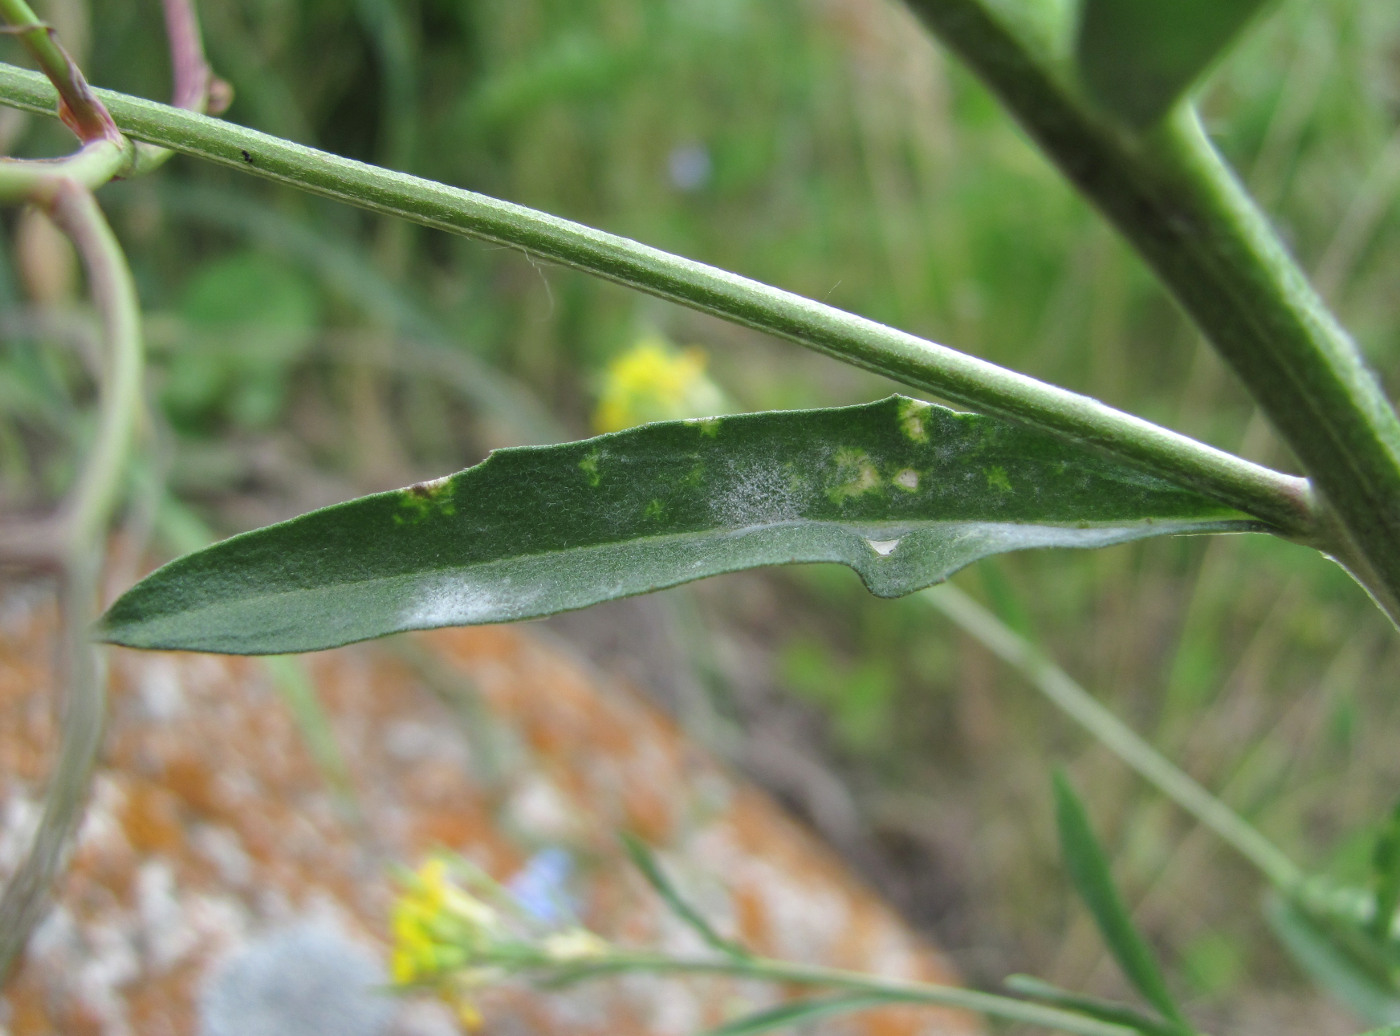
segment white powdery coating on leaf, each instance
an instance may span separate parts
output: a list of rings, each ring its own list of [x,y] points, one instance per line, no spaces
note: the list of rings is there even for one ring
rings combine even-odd
[[[742,469],[730,468],[719,481],[718,491],[711,501],[711,517],[720,527],[741,528],[765,525],[794,520],[801,516],[791,474],[777,461]]]
[[[415,587],[410,600],[399,612],[399,622],[406,628],[432,628],[450,625],[466,625],[500,620],[507,615],[519,612],[534,595],[528,587],[517,589],[511,587],[508,580],[502,580],[493,585],[474,583],[462,575],[446,575],[420,583]]]

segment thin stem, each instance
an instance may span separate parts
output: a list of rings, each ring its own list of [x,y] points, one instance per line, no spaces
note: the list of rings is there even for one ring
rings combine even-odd
[[[958,588],[947,584],[921,593],[923,599],[1020,674],[1057,707],[1071,717],[1126,764],[1258,868],[1267,879],[1282,891],[1296,888],[1303,880],[1303,871],[1261,833],[1201,785],[1184,773],[1097,701],[1092,694],[1033,646]]]
[[[1338,519],[1333,528],[1319,527],[1313,544],[1339,557],[1394,620],[1400,623],[1400,421],[1354,344],[1318,297],[1257,206],[1207,139],[1193,110],[1185,105],[1152,129],[1138,134],[1109,122],[1079,97],[1065,59],[1015,26],[1006,6],[982,0],[905,0],[930,28],[976,71],[1071,182],[1092,201],[1138,251],[1237,374],[1297,456]]]
[[[71,542],[83,545],[101,542],[117,502],[142,407],[142,377],[144,361],[140,324],[140,310],[135,285],[120,245],[90,192],[76,185],[59,193],[51,210],[56,223],[71,238],[85,265],[91,292],[99,312],[105,341],[107,366],[100,383],[99,419],[94,446],[83,464],[73,493],[64,505],[63,516]]]
[[[230,100],[228,86],[214,76],[205,56],[200,28],[193,0],[162,0],[172,68],[172,103],[177,107],[200,112],[210,111],[221,112]],[[170,150],[143,142],[137,146],[136,174],[146,174],[162,165],[173,154]]]
[[[133,145],[124,138],[99,140],[85,145],[72,155],[52,160],[22,160],[0,157],[0,202],[28,202],[46,205],[63,183],[76,183],[90,190],[95,189],[128,170],[134,157]]]
[[[1039,1026],[1079,1036],[1137,1036],[1134,1029],[1089,1018],[1083,1015],[1002,996],[953,987],[881,977],[827,967],[798,964],[766,958],[752,958],[740,961],[717,958],[684,958],[645,953],[620,953],[605,957],[596,964],[581,964],[568,968],[567,980],[631,972],[717,974],[871,994],[887,1001],[962,1009],[1004,1020]]]
[[[501,243],[804,345],[955,402],[1011,417],[1058,433],[1199,490],[1274,525],[1282,533],[1303,539],[1315,534],[1311,498],[1305,481],[1263,468],[1093,400],[911,335],[772,287],[616,236],[504,201],[346,159],[228,123],[110,91],[98,91],[127,134],[140,139],[365,208],[440,229]],[[0,102],[42,113],[52,94],[40,76],[0,64]]]
[[[81,820],[105,722],[106,710],[105,676],[98,650],[91,642],[89,631],[96,614],[96,583],[101,554],[95,545],[86,550],[70,549],[62,579],[60,648],[62,652],[62,684],[66,689],[57,762],[45,795],[44,809],[30,849],[0,896],[0,983],[4,982],[18,962],[32,932],[48,907],[50,890],[70,840]]]
[[[192,0],[162,0],[171,57],[173,85],[173,103],[176,107],[202,111],[209,100],[214,77],[205,57],[198,19]]]
[[[120,134],[110,115],[93,93],[79,69],[59,43],[51,27],[37,18],[24,0],[0,0],[0,16],[20,39],[55,88],[59,97],[58,116],[85,144],[104,139],[117,140]]]
[[[0,982],[14,965],[45,908],[50,887],[71,838],[80,822],[105,722],[106,694],[100,656],[90,642],[89,631],[96,614],[97,585],[107,524],[116,507],[126,461],[140,414],[142,359],[138,306],[134,284],[119,245],[90,192],[75,181],[60,182],[47,201],[56,224],[69,236],[83,260],[91,290],[101,318],[108,369],[101,379],[97,437],[62,512],[65,545],[63,566],[62,641],[67,691],[57,763],[45,797],[44,810],[31,849],[0,897]]]

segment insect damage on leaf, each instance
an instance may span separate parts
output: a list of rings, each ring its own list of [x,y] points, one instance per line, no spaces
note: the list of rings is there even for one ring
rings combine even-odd
[[[450,476],[412,485],[401,491],[400,512],[394,516],[395,524],[418,523],[436,514],[447,516],[455,514],[454,494],[456,486]]]

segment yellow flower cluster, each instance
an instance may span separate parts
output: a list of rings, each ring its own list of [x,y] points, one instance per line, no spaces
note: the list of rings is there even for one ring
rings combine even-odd
[[[608,956],[614,947],[595,934],[579,926],[552,930],[532,926],[524,912],[512,916],[508,899],[503,904],[505,915],[452,880],[448,858],[436,855],[403,878],[404,890],[393,906],[391,972],[395,985],[430,991],[455,1011],[462,1025],[471,1031],[481,1026],[481,1016],[473,998],[476,991],[511,974],[554,970]]]
[[[678,350],[660,337],[644,337],[610,362],[606,371],[594,420],[595,429],[600,432],[616,431],[647,422],[714,415],[726,411],[724,395],[705,373],[707,357],[697,345]]]
[[[393,947],[390,972],[396,985],[429,987],[446,1003],[454,1009],[463,1025],[472,1030],[481,1024],[480,1014],[471,998],[472,992],[498,978],[499,968],[471,966],[489,952],[502,935],[503,925],[496,911],[449,880],[447,861],[435,856],[405,880],[406,889],[394,906],[392,917]]]

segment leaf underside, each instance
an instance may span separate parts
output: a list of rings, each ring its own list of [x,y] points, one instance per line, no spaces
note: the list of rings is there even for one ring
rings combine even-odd
[[[1083,83],[1098,104],[1130,124],[1142,127],[1161,119],[1229,45],[1268,0],[1084,0],[1077,43],[1077,59]]]
[[[1096,547],[1164,534],[1262,530],[1265,526],[1218,502],[1057,437],[1006,421],[896,397],[861,406],[659,423],[569,444],[498,450],[477,466],[433,482],[355,500],[235,537],[170,563],[125,593],[101,620],[99,638],[127,646],[259,655],[316,650],[406,630],[522,620],[762,565],[833,561],[852,567],[875,595],[893,598],[932,585],[979,558],[1011,550],[1045,547]]]

